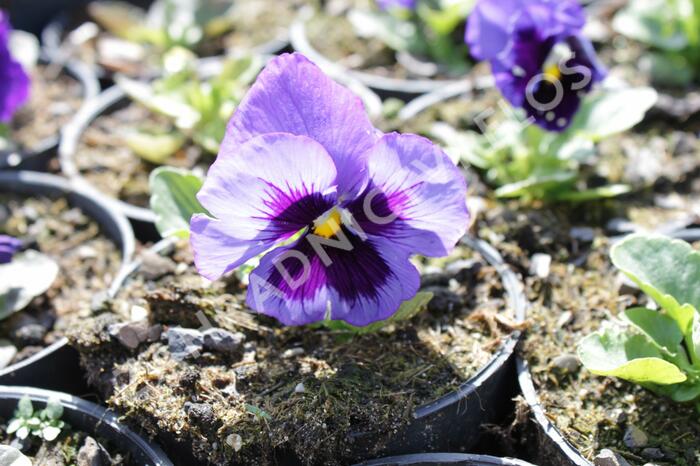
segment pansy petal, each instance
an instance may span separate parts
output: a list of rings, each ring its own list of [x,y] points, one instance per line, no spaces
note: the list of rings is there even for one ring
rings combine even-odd
[[[8,19],[4,13],[0,10],[0,123],[6,123],[10,121],[17,110],[25,103],[29,96],[30,86],[30,80],[20,63],[13,58],[9,49],[8,44],[11,29]]]
[[[367,235],[386,237],[396,246],[411,252],[429,256],[446,256],[466,232],[469,221],[469,214],[466,205],[466,182],[459,170],[444,152],[429,140],[419,136],[392,133],[384,136],[370,152],[368,156],[370,183],[366,191],[348,207],[355,221]]]
[[[22,241],[16,238],[6,235],[0,235],[0,264],[9,263],[12,259],[14,255],[22,246]]]
[[[247,302],[250,307],[258,312],[274,317],[287,325],[301,325],[328,319],[343,320],[353,325],[362,326],[387,318],[397,311],[402,302],[413,297],[419,288],[420,277],[418,272],[408,259],[408,254],[393,247],[391,242],[382,238],[362,239],[346,230],[346,237],[351,249],[328,246],[324,246],[327,256],[323,259],[309,240],[310,236],[305,236],[292,245],[276,249],[265,255],[260,264],[251,274]]]
[[[318,217],[331,208],[336,199],[336,170],[333,161],[322,146],[308,137],[277,133],[256,137],[241,146],[234,156],[222,153],[211,167],[204,184],[197,197],[202,205],[214,218],[202,214],[194,216],[191,222],[191,239],[198,271],[207,278],[215,279],[237,267],[249,259],[290,237],[313,222]]]
[[[479,60],[491,60],[500,54],[508,45],[510,25],[514,19],[512,13],[517,11],[520,0],[479,0],[469,16],[465,34],[465,40],[469,47],[471,56]]]
[[[236,153],[241,144],[258,135],[274,132],[282,132],[307,136],[319,142],[334,159],[340,177],[338,181],[340,193],[351,192],[365,180],[365,161],[360,156],[377,141],[378,135],[367,116],[361,100],[347,89],[333,81],[303,55],[295,53],[281,55],[271,60],[241,103],[231,120],[221,147],[221,152]]]

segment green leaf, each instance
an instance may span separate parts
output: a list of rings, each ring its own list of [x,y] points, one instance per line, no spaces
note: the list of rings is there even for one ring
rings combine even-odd
[[[17,449],[13,447],[6,445],[0,445],[0,465],[5,466],[32,466],[32,462]]]
[[[700,306],[700,252],[696,251],[686,242],[657,235],[633,234],[614,246],[611,251],[611,258],[614,265],[622,271],[667,312],[669,316],[675,320],[684,335],[688,335],[696,311]]]
[[[45,440],[50,442],[55,440],[60,434],[62,430],[54,426],[45,426],[42,430],[42,436]]]
[[[555,190],[571,190],[576,179],[576,174],[571,172],[559,172],[545,175],[534,175],[522,181],[508,184],[502,186],[495,191],[496,196],[500,198],[511,198],[522,197],[534,199],[542,199],[548,197],[549,193]]]
[[[676,353],[678,346],[683,340],[683,335],[675,321],[666,315],[654,310],[639,307],[627,309],[624,313],[628,320],[637,328],[649,337],[655,343],[660,347],[664,348],[671,353]]]
[[[367,326],[361,327],[354,326],[343,321],[333,320],[327,320],[321,323],[323,326],[331,330],[357,334],[364,334],[376,332],[390,324],[395,324],[404,321],[409,320],[427,307],[427,305],[433,297],[433,293],[429,292],[419,292],[410,300],[403,302],[395,314],[385,320],[373,323]]]
[[[49,419],[54,420],[60,420],[63,415],[64,408],[59,399],[50,398],[48,401],[44,411]]]
[[[15,256],[11,262],[0,266],[0,320],[6,318],[13,313],[25,308],[34,298],[46,292],[54,282],[59,272],[59,266],[53,259],[36,251],[29,250]]]
[[[640,59],[639,66],[643,69],[648,69],[654,83],[658,85],[670,87],[683,87],[691,84],[695,76],[695,72],[692,65],[685,56],[679,54],[665,53],[667,54],[655,53],[649,53]]]
[[[680,50],[688,46],[688,41],[682,26],[683,16],[680,5],[686,0],[631,0],[628,6],[618,12],[613,21],[613,28],[619,33],[636,40],[666,50]]]
[[[161,114],[174,120],[176,126],[183,129],[192,128],[199,122],[201,115],[193,108],[185,102],[181,91],[174,90],[171,92],[157,92],[153,84],[138,81],[120,75],[115,78],[116,83],[120,86],[129,97],[154,112]]]
[[[418,14],[431,30],[437,34],[442,36],[446,36],[452,33],[457,26],[464,23],[475,2],[474,0],[458,0],[460,1],[445,2],[438,8],[432,8],[425,3],[419,2],[417,10]]]
[[[655,90],[651,88],[632,88],[628,89],[605,89],[590,95],[585,98],[570,127],[566,132],[568,136],[579,134],[592,140],[597,141],[627,130],[633,127],[642,121],[647,111],[656,103],[658,96]]]
[[[125,141],[128,147],[136,154],[143,159],[153,164],[159,165],[163,164],[179,150],[182,148],[186,141],[186,137],[175,131],[167,133],[159,133],[149,132],[142,130],[129,131],[125,136]]]
[[[19,400],[17,408],[15,415],[17,418],[24,419],[28,419],[32,417],[34,411],[32,403],[30,398],[25,395]]]
[[[687,379],[686,375],[673,364],[661,358],[659,350],[643,335],[629,335],[617,329],[609,328],[590,335],[579,342],[577,352],[583,364],[588,370],[597,375],[618,377],[633,382],[642,384],[651,383],[666,385],[681,383]]]
[[[662,393],[677,402],[682,403],[688,402],[697,399],[700,395],[700,384],[687,382],[682,384],[659,387]]]
[[[394,15],[386,13],[380,13],[357,9],[353,9],[348,13],[347,17],[360,37],[371,38],[376,38],[395,51],[406,51],[419,52],[425,49],[425,45],[420,40],[420,35],[417,30],[415,24],[398,18]]]
[[[632,188],[628,185],[620,184],[613,184],[595,188],[577,191],[572,190],[553,194],[552,198],[560,201],[577,202],[582,202],[601,199],[613,198],[630,192]]]
[[[247,411],[255,416],[258,420],[261,419],[268,420],[272,419],[271,415],[265,411],[258,407],[250,404],[246,404],[245,406],[246,410]]]
[[[169,167],[159,167],[150,174],[150,189],[151,193],[150,206],[156,216],[156,227],[163,238],[173,236],[184,238],[189,237],[190,220],[193,215],[199,213],[207,213],[206,209],[197,200],[196,195],[202,187],[203,181],[197,176],[186,170]]]

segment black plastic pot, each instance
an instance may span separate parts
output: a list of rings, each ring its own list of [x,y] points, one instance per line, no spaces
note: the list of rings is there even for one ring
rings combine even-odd
[[[290,27],[290,39],[292,48],[301,53],[314,62],[330,75],[339,76],[349,76],[377,92],[382,98],[393,97],[408,101],[420,95],[438,90],[464,81],[464,79],[452,80],[412,79],[400,79],[381,76],[366,72],[349,69],[334,62],[320,53],[311,43],[307,34],[306,21],[314,14],[310,9],[301,13],[299,19]]]
[[[534,466],[529,463],[517,459],[507,458],[499,458],[490,456],[452,453],[432,453],[428,454],[421,454],[398,456],[374,460],[361,463],[357,466],[436,466],[442,465],[459,466]]]
[[[125,453],[130,453],[133,463],[146,466],[172,466],[172,463],[158,446],[150,442],[119,422],[117,417],[114,413],[88,401],[63,393],[27,387],[8,387],[0,386],[0,418],[7,419],[12,417],[20,399],[26,395],[30,398],[35,408],[42,409],[47,403],[50,398],[60,401],[64,409],[62,420],[75,429],[82,431],[94,437],[102,438],[115,445]]]
[[[504,340],[501,346],[491,360],[457,390],[416,409],[413,414],[413,421],[396,433],[384,451],[384,455],[402,455],[430,451],[468,451],[476,445],[482,435],[482,425],[497,423],[513,410],[511,401],[517,392],[514,358],[515,348],[520,338],[520,332],[515,332]],[[494,248],[482,240],[467,236],[462,239],[462,244],[475,250],[498,271],[507,295],[508,304],[513,310],[517,322],[524,322],[527,305],[523,284]],[[357,434],[355,446],[358,456],[374,447],[374,440],[371,435]],[[129,276],[138,271],[140,263],[137,259],[115,283],[111,291],[113,297]],[[162,255],[172,250],[173,242],[167,238],[154,246],[153,250]],[[158,440],[170,451],[181,449],[177,439],[164,436]]]
[[[130,263],[135,247],[134,235],[128,220],[100,197],[90,192],[75,186],[65,179],[54,175],[24,171],[0,171],[0,192],[9,192],[30,195],[57,195],[66,197],[71,204],[78,207],[89,216],[99,223],[105,234],[109,237],[120,247],[123,267]],[[86,387],[77,352],[69,346],[64,338],[25,360],[0,370],[0,385],[27,385],[77,394],[85,393]]]
[[[41,141],[34,147],[28,148],[24,148],[20,151],[0,151],[0,169],[17,169],[24,170],[45,171],[49,161],[54,154],[61,138],[61,134],[56,134]],[[100,85],[96,77],[89,67],[79,62],[69,62],[63,65],[63,72],[80,83],[84,102],[89,101],[99,94],[100,90]],[[47,63],[47,60],[43,57],[42,62]]]

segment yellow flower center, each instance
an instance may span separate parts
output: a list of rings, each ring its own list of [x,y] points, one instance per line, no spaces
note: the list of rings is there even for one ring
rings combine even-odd
[[[340,230],[342,221],[340,212],[334,207],[330,212],[326,213],[314,222],[314,234],[326,238],[330,238],[336,235],[336,233]]]
[[[558,64],[554,63],[546,66],[543,71],[544,75],[544,79],[550,83],[554,83],[560,80],[562,75],[561,71]]]

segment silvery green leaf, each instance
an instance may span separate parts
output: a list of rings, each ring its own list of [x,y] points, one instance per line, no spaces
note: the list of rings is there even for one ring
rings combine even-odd
[[[185,238],[189,237],[190,219],[195,213],[206,213],[206,209],[197,200],[196,195],[202,187],[203,181],[197,176],[186,170],[169,167],[160,167],[153,171],[150,177],[150,186],[151,194],[150,205],[156,216],[156,227],[163,238],[173,236]]]
[[[60,435],[61,431],[59,428],[52,426],[47,426],[42,429],[42,436],[45,440],[50,442],[53,441]]]
[[[22,419],[28,419],[32,416],[34,411],[33,406],[31,400],[28,396],[24,396],[19,400],[17,409],[16,416]]]
[[[108,31],[116,36],[126,40],[137,42],[143,40],[144,36],[148,36],[149,27],[144,23],[144,10],[124,1],[114,1],[106,0],[98,2],[90,2],[88,5],[88,11],[91,17],[101,26]]]
[[[619,33],[631,38],[662,49],[671,50],[680,50],[688,46],[687,37],[683,28],[684,11],[692,11],[693,7],[689,4],[689,0],[631,0],[628,5],[617,13],[613,21],[613,27]]]
[[[658,349],[643,335],[631,335],[617,328],[607,328],[588,336],[578,343],[577,352],[583,364],[588,370],[597,375],[618,377],[633,382],[643,384],[652,383],[662,385],[670,385],[684,382],[688,377],[675,365],[663,359]]]
[[[27,438],[28,437],[30,433],[29,429],[25,426],[21,426],[17,431],[16,433],[16,437],[23,440]]]
[[[496,196],[502,198],[530,197],[531,198],[545,198],[548,192],[557,189],[568,189],[575,181],[577,177],[575,173],[562,171],[550,174],[542,175],[534,175],[522,181],[508,184],[502,186],[495,191]]]
[[[658,311],[646,308],[631,308],[624,311],[625,316],[634,326],[645,334],[660,348],[664,348],[671,353],[676,353],[679,345],[683,339],[683,335],[677,324],[674,320]]]
[[[50,397],[44,410],[46,413],[49,419],[54,420],[59,420],[63,415],[64,408],[60,400]]]
[[[200,118],[200,114],[189,105],[182,100],[182,96],[176,93],[170,94],[164,94],[156,93],[152,85],[122,76],[118,76],[115,80],[118,85],[122,88],[127,95],[152,111],[163,115],[173,119],[176,125],[180,128],[186,129],[194,127]]]
[[[18,419],[12,419],[8,425],[7,429],[6,430],[7,434],[12,434],[19,430],[19,429],[23,424],[23,423],[22,419],[16,418]]]
[[[0,465],[5,466],[32,466],[32,462],[17,449],[11,446],[5,445],[0,445]]]
[[[24,308],[36,297],[46,292],[54,282],[59,272],[59,266],[53,259],[36,251],[28,250],[15,256],[10,263],[0,265],[0,319],[6,318],[13,313]]]
[[[148,162],[157,165],[163,164],[179,150],[183,147],[187,139],[184,135],[174,130],[167,132],[151,132],[144,130],[131,130],[124,135],[124,139],[127,146],[137,155]]]
[[[10,36],[9,45],[9,49],[11,50],[13,57],[19,61],[25,70],[31,70],[37,65],[40,53],[40,46],[39,41],[35,35],[21,30],[13,30]]]
[[[649,53],[642,57],[639,62],[639,67],[649,73],[654,83],[659,85],[671,87],[683,87],[691,84],[695,76],[695,71],[684,55],[678,54],[674,54],[670,53]]]
[[[611,254],[612,263],[631,279],[649,296],[656,301],[677,324],[684,335],[689,335],[696,310],[700,308],[700,252],[694,250],[690,244],[680,240],[676,240],[659,235],[634,234],[612,247]]]
[[[655,89],[643,87],[641,88],[613,89],[603,89],[588,96],[583,100],[582,104],[566,134],[571,135],[578,135],[597,141],[627,130],[633,127],[642,121],[646,113],[656,103],[658,96]]]

